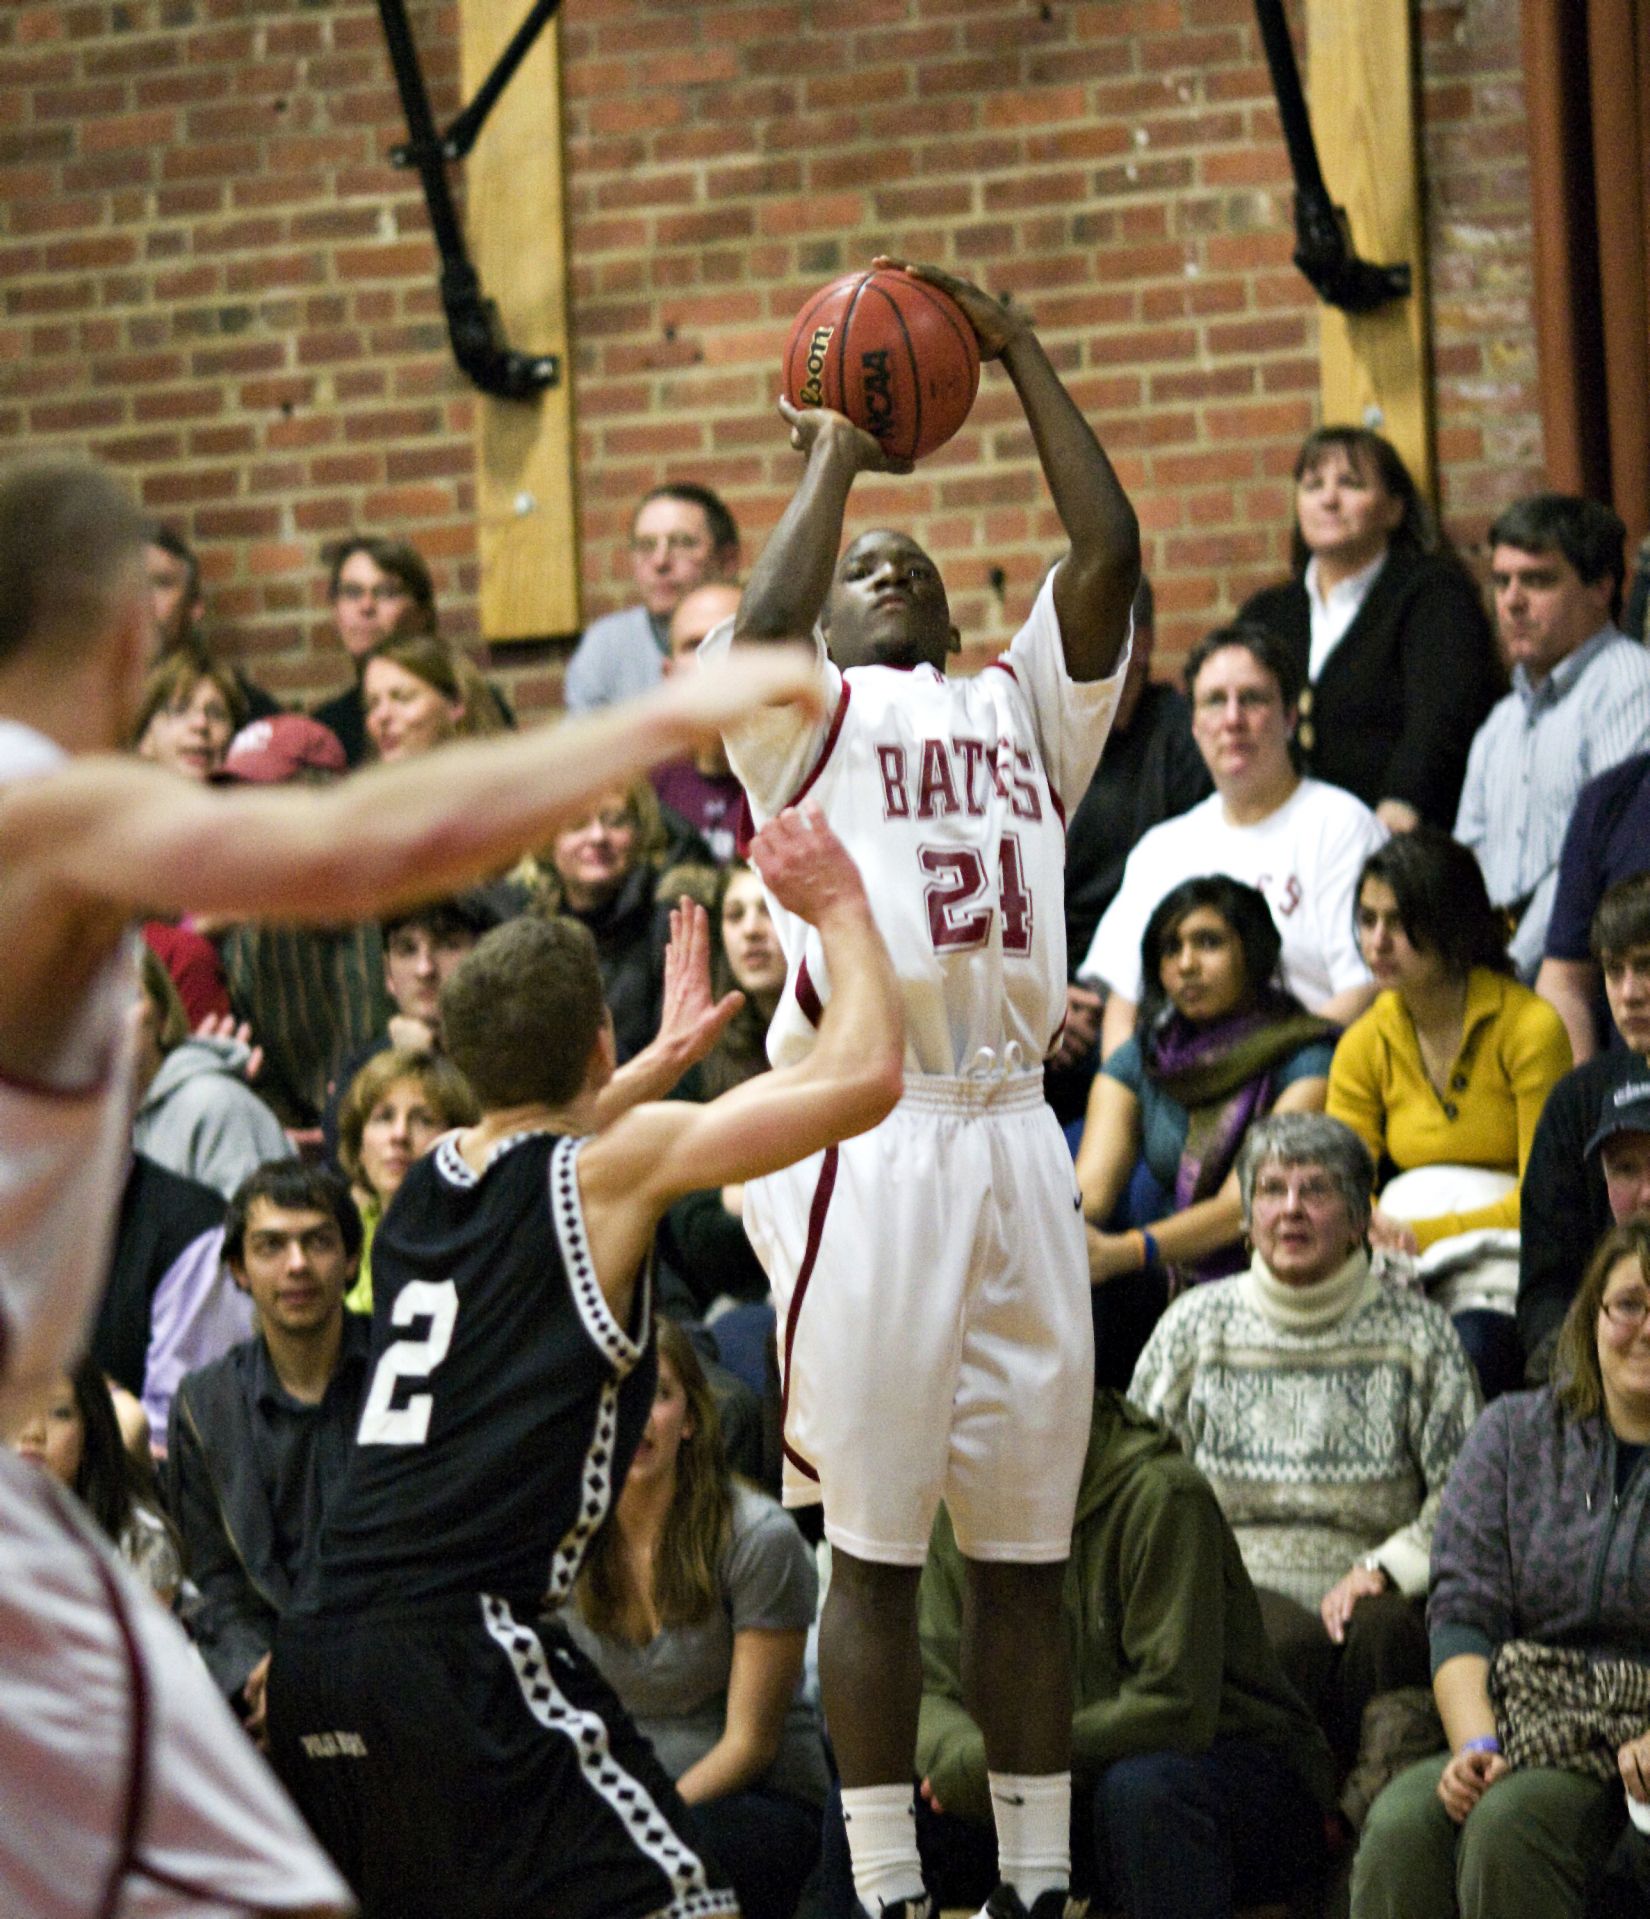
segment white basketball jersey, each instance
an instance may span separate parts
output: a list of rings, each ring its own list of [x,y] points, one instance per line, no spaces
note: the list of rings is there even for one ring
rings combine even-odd
[[[123,941],[97,974],[47,1081],[33,1085],[0,1076],[0,1424],[28,1405],[42,1387],[79,1358],[104,1285],[116,1214],[130,1156],[131,1110],[130,1014],[138,988],[135,941]],[[16,722],[0,720],[0,785],[50,773],[67,759],[55,742]]]
[[[1066,674],[1050,577],[1007,653],[973,678],[950,680],[932,667],[835,669],[815,632],[828,687],[828,718],[816,724],[791,707],[762,711],[726,739],[730,762],[746,788],[758,825],[804,796],[817,804],[855,859],[904,989],[908,1070],[933,1075],[965,1076],[986,1048],[1002,1067],[1037,1068],[1057,1035],[1065,1012],[1064,862],[1066,817],[1088,786],[1116,708],[1127,651],[1106,681],[1075,682]],[[830,985],[817,932],[769,900],[789,966],[787,986],[769,1033],[769,1056],[778,1066],[805,1054]],[[706,640],[706,652],[730,646],[731,623]]]

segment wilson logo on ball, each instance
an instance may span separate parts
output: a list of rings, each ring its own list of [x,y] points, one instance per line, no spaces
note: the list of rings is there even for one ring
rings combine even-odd
[[[836,328],[832,324],[815,328],[809,347],[806,363],[806,379],[799,392],[797,403],[803,407],[819,407],[822,403],[822,381],[826,363],[827,348]]]

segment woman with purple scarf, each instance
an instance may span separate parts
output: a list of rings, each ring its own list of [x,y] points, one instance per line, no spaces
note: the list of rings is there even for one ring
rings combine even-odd
[[[1183,881],[1163,898],[1147,923],[1142,942],[1144,988],[1134,1035],[1111,1055],[1094,1081],[1077,1159],[1095,1296],[1097,1362],[1107,1384],[1126,1385],[1138,1352],[1166,1302],[1189,1285],[1235,1272],[1245,1263],[1236,1159],[1249,1125],[1272,1111],[1322,1111],[1337,1028],[1310,1014],[1277,982],[1281,937],[1261,892],[1222,874]]]

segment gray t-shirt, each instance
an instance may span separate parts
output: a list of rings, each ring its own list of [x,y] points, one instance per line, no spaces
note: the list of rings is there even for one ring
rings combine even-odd
[[[731,1535],[716,1568],[722,1603],[692,1625],[664,1627],[645,1647],[594,1632],[570,1604],[562,1618],[576,1641],[599,1668],[674,1780],[680,1777],[720,1740],[725,1727],[728,1683],[735,1633],[748,1629],[805,1631],[812,1623],[817,1603],[817,1577],[810,1549],[784,1510],[759,1491],[735,1482]],[[790,1704],[778,1754],[757,1784],[809,1804],[823,1805],[830,1787],[818,1718],[799,1690]]]

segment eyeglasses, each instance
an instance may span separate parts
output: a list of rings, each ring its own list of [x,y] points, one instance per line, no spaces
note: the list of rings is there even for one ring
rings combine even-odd
[[[409,598],[410,594],[405,586],[394,582],[366,585],[353,582],[341,582],[336,589],[335,596],[338,600],[354,604],[370,601],[376,604],[385,604]]]
[[[1601,1302],[1600,1311],[1619,1330],[1630,1333],[1638,1332],[1650,1316],[1650,1299],[1642,1294],[1629,1294]]]
[[[1293,1181],[1278,1175],[1263,1175],[1256,1180],[1253,1189],[1253,1199],[1264,1202],[1278,1204],[1287,1202],[1292,1190],[1299,1202],[1314,1207],[1329,1204],[1337,1198],[1340,1189],[1332,1179],[1322,1174],[1309,1174]]]
[[[632,536],[629,549],[637,558],[651,558],[660,553],[675,554],[689,554],[709,551],[710,542],[706,535],[679,532],[654,537]]]

